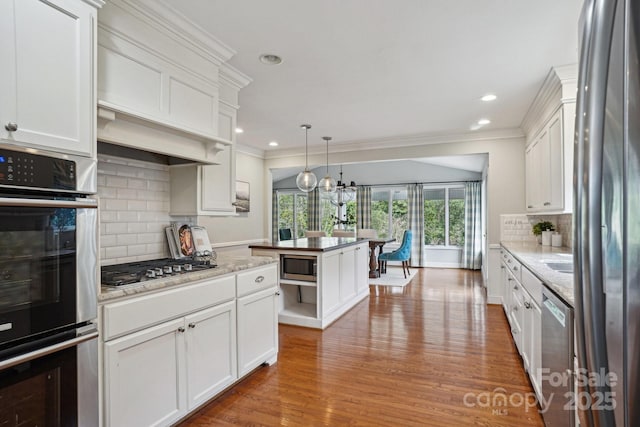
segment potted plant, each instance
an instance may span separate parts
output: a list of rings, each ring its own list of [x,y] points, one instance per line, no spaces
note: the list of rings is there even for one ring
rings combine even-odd
[[[538,243],[541,243],[542,239],[542,233],[545,231],[555,231],[555,227],[552,222],[546,221],[541,221],[533,225],[532,230],[533,234],[537,237],[538,241]]]

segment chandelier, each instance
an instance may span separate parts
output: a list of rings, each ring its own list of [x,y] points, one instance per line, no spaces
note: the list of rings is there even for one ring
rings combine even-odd
[[[330,201],[333,205],[341,207],[348,202],[354,200],[356,193],[357,187],[355,181],[350,181],[350,185],[343,181],[343,175],[342,166],[341,164],[339,174],[340,178],[337,182],[336,187],[336,191],[333,193],[326,193],[330,197]]]

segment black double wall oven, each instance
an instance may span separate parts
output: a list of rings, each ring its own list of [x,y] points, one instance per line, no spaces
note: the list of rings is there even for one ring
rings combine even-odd
[[[98,226],[97,201],[92,196],[96,191],[96,163],[93,159],[33,150],[0,143],[0,425],[79,426],[98,426],[97,284],[98,259],[97,238]]]

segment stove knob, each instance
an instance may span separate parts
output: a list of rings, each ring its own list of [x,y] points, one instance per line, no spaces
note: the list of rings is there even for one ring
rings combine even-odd
[[[192,264],[184,264],[183,267],[185,271],[192,271],[193,269],[193,268]]]
[[[181,266],[179,265],[175,265],[171,268],[173,268],[173,272],[179,273],[180,271],[181,273]]]
[[[163,274],[163,270],[160,268],[155,268],[154,270],[157,276],[162,276]]]
[[[151,269],[150,269],[146,271],[146,277],[149,278],[154,278],[156,277],[156,273],[155,270]]]
[[[167,274],[171,274],[172,272],[173,271],[171,266],[164,266],[163,269],[164,273]]]

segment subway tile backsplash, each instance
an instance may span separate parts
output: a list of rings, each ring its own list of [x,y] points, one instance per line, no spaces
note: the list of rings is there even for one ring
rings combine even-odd
[[[168,214],[170,199],[169,166],[105,155],[98,155],[98,195],[100,199],[100,253],[101,263],[105,265],[168,257],[169,253],[164,229],[173,221],[187,221],[191,219],[172,217]]]
[[[500,241],[507,241],[537,242],[537,237],[531,232],[533,224],[543,220],[552,222],[555,226],[556,230],[562,235],[563,246],[572,247],[572,214],[547,215],[507,214],[509,215],[501,215],[501,220]]]

